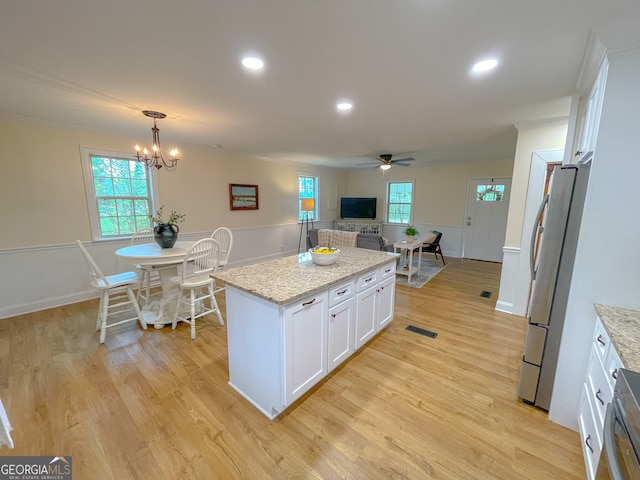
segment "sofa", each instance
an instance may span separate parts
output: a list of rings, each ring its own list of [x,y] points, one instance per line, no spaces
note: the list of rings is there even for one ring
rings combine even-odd
[[[369,234],[357,233],[356,240],[356,247],[382,251],[393,251],[393,244],[389,244],[383,236],[378,234]],[[313,228],[308,230],[308,247],[311,248],[318,246],[318,229]],[[334,246],[341,246],[339,245],[331,245]]]

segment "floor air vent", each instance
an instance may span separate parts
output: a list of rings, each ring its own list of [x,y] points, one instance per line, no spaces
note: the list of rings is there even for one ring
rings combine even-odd
[[[426,336],[427,336],[431,338],[435,338],[438,334],[434,332],[424,329],[410,325],[406,327],[406,330]]]
[[[481,297],[490,298],[492,294],[492,292],[486,291],[482,291],[480,294]]]

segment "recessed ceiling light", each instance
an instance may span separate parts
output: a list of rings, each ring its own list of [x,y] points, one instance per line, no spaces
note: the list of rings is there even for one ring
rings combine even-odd
[[[475,64],[472,69],[473,72],[484,72],[490,70],[494,68],[498,65],[498,61],[494,59],[486,59],[488,60],[481,61]]]
[[[351,102],[347,101],[341,101],[343,102],[339,102],[336,106],[337,109],[341,111],[348,111],[352,109],[353,105]]]
[[[264,63],[262,59],[255,57],[245,57],[242,61],[243,66],[244,66],[249,69],[254,70],[259,70],[263,68],[264,67]]]

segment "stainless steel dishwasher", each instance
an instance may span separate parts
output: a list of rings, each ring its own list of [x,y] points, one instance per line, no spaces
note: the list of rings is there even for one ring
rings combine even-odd
[[[616,382],[613,398],[607,409],[603,432],[603,447],[595,478],[599,480],[611,479],[616,480],[640,480],[640,373],[621,369]]]

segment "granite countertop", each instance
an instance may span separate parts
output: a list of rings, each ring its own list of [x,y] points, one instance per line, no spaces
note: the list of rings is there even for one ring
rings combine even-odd
[[[332,266],[320,266],[313,264],[309,253],[305,253],[217,272],[211,276],[224,282],[229,285],[279,305],[287,304],[373,269],[393,261],[399,254],[352,247],[340,247],[340,255]]]
[[[606,305],[596,304],[595,308],[623,363],[627,369],[640,372],[640,311],[625,309]]]

